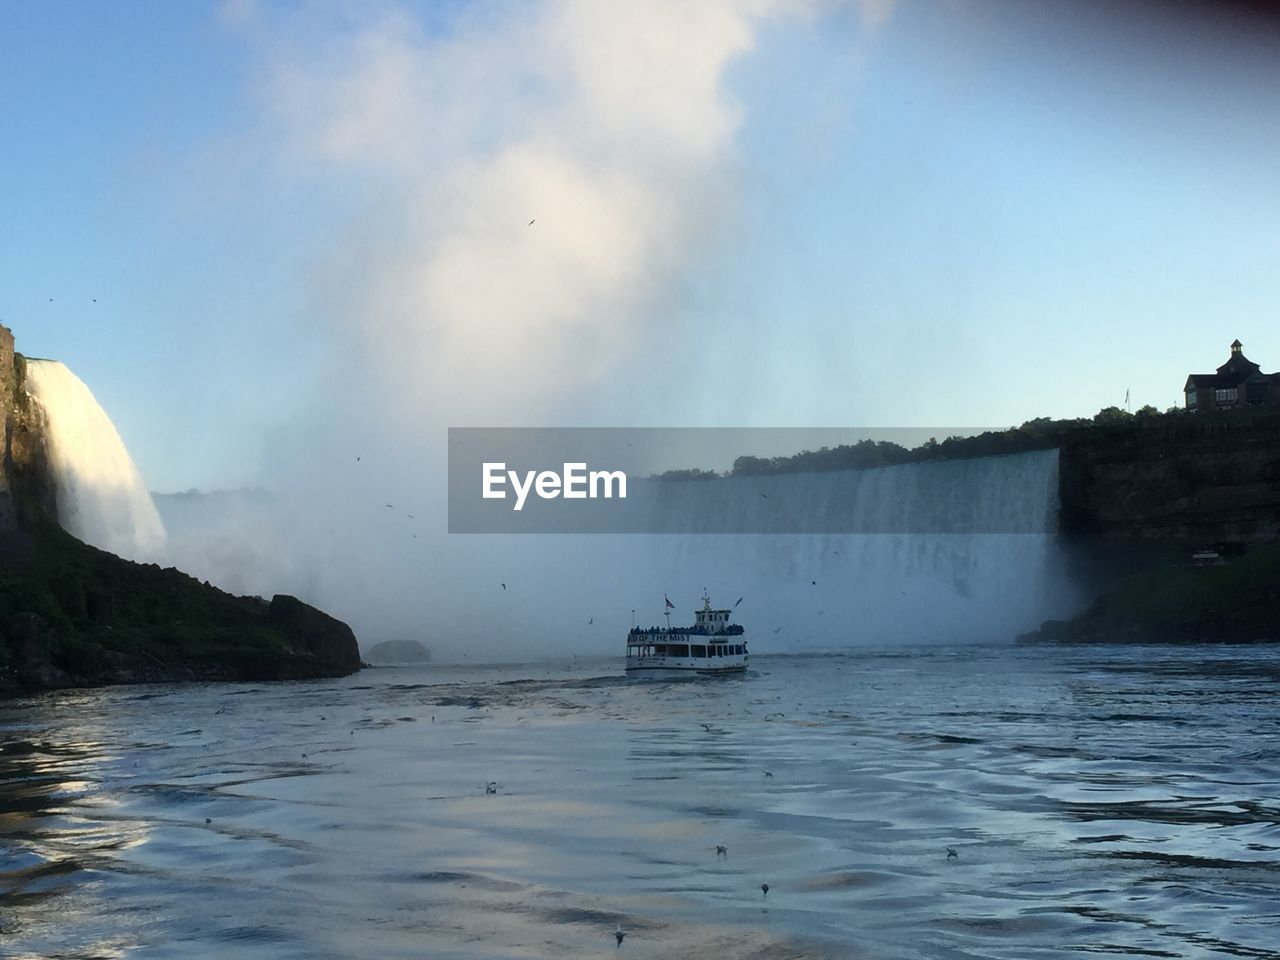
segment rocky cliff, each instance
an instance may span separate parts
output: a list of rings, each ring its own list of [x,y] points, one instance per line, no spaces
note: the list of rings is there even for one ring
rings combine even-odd
[[[1135,421],[1126,429],[1081,434],[1062,444],[1060,462],[1061,530],[1070,535],[1163,544],[1178,550],[1203,547],[1248,548],[1280,539],[1280,409],[1266,408],[1255,411],[1164,415]]]
[[[342,676],[360,669],[357,641],[349,626],[292,597],[236,597],[171,568],[132,562],[80,542],[57,524],[57,486],[47,456],[41,412],[24,390],[25,359],[15,352],[11,333],[0,325],[0,406],[4,427],[2,468],[0,472],[0,693],[100,684],[190,680],[267,680]]]
[[[32,402],[25,389],[26,359],[15,351],[13,335],[7,327],[0,325],[0,420],[3,424],[2,455],[0,462],[0,531],[16,529],[18,499],[38,504],[52,516],[57,516],[56,489],[48,461],[41,413],[37,405]]]

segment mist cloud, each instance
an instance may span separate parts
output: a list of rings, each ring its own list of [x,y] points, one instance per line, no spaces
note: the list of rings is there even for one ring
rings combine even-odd
[[[506,416],[517,399],[523,416],[535,418],[560,408],[564,397],[592,387],[624,358],[683,270],[688,270],[734,208],[733,140],[744,110],[725,89],[726,70],[751,49],[762,24],[785,11],[779,3],[563,2],[481,5],[429,30],[403,9],[387,8],[354,23],[331,10],[258,25],[254,33],[264,58],[258,82],[270,144],[282,170],[314,171],[372,186],[369,205],[349,235],[334,237],[312,301],[342,339],[342,362],[368,364],[396,401],[425,405],[445,399],[472,417]]]
[[[444,429],[451,425],[576,423],[590,419],[589,405],[605,391],[634,398],[626,410],[643,417],[635,353],[658,339],[679,356],[679,334],[664,318],[736,214],[739,185],[735,139],[746,113],[727,82],[732,66],[754,50],[769,25],[787,17],[819,15],[823,4],[764,1],[480,3],[431,22],[404,6],[327,4],[282,11],[241,0],[224,8],[221,20],[252,48],[255,115],[246,134],[265,168],[288,189],[316,185],[316,205],[340,201],[351,211],[325,241],[325,254],[300,282],[310,309],[300,334],[320,341],[328,358],[305,416],[280,428],[265,458],[270,499],[187,511],[186,525],[170,522],[177,563],[236,590],[293,591],[351,621],[364,643],[409,636],[446,650],[468,649],[510,658],[513,635],[546,649],[588,648],[594,641],[568,630],[594,618],[609,624],[637,603],[633,592],[615,590],[638,560],[629,545],[558,538],[450,538],[445,535]],[[886,0],[865,0],[857,6],[868,28],[885,22]],[[646,552],[648,593],[660,593],[662,549]],[[499,579],[513,588],[495,597]]]

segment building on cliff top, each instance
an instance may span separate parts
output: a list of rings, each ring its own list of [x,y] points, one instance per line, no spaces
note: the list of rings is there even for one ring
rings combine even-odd
[[[1184,389],[1187,410],[1224,410],[1264,404],[1274,404],[1280,401],[1280,373],[1263,374],[1259,365],[1249,360],[1243,355],[1241,342],[1237,339],[1231,345],[1231,353],[1228,361],[1211,374],[1192,374],[1188,376]]]

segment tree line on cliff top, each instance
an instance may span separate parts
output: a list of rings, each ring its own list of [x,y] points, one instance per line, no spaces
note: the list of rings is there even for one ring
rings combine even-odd
[[[1030,420],[1017,427],[967,436],[954,435],[939,441],[934,437],[912,449],[894,442],[865,439],[856,443],[803,451],[792,455],[768,457],[745,455],[736,458],[731,469],[725,474],[696,468],[666,471],[657,478],[667,480],[700,480],[728,476],[750,476],[866,469],[906,464],[1002,455],[1059,447],[1068,442],[1120,432],[1136,427],[1172,421],[1188,414],[1183,408],[1174,407],[1162,413],[1152,406],[1147,405],[1132,413],[1115,406],[1104,407],[1094,417],[1057,420],[1045,417]]]

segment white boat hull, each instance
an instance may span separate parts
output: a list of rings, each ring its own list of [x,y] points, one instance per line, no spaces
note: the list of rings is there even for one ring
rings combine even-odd
[[[628,674],[671,677],[697,675],[714,675],[740,673],[746,671],[748,656],[738,656],[707,658],[627,657],[625,670]]]

